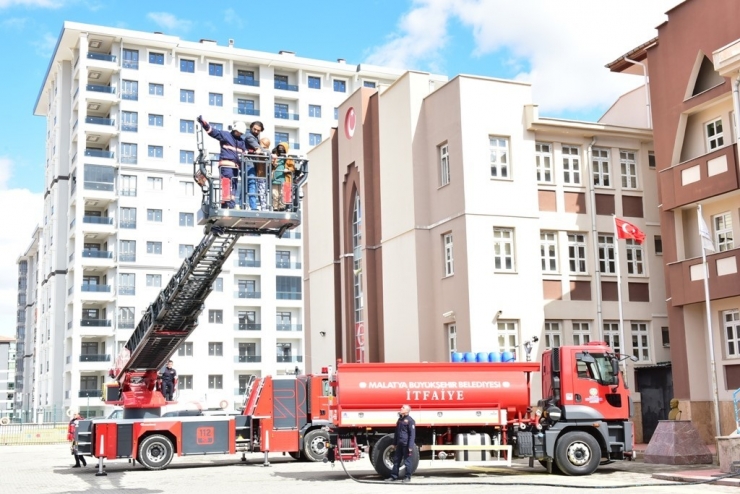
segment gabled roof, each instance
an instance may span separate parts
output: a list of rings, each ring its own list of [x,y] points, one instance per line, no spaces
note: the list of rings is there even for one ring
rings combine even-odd
[[[647,58],[647,49],[658,43],[658,38],[657,36],[631,50],[605,66],[613,72],[623,72],[635,65],[625,59],[629,59],[640,62]]]

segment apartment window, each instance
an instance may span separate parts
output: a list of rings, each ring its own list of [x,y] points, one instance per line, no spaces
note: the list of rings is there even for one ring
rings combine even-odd
[[[656,167],[656,160],[655,155],[653,152],[649,152],[648,155],[648,165],[650,169],[655,169]]]
[[[194,121],[190,120],[181,119],[180,122],[180,132],[183,133],[190,133],[190,134],[194,133]]]
[[[221,342],[209,342],[208,345],[208,355],[211,356],[223,356],[223,343]]]
[[[662,239],[660,235],[655,235],[654,238],[654,242],[655,254],[658,255],[662,255],[663,253]]]
[[[121,83],[121,95],[122,99],[138,101],[138,81],[122,80]]]
[[[453,237],[451,233],[447,233],[442,236],[443,241],[444,255],[444,264],[445,276],[450,276],[454,274],[453,244]]]
[[[150,52],[149,55],[149,63],[152,64],[160,65],[164,65],[164,53]]]
[[[119,183],[120,187],[120,195],[125,196],[135,197],[137,194],[137,177],[130,175],[121,175]]]
[[[238,320],[240,325],[252,325],[256,323],[256,311],[239,311],[237,315]]]
[[[178,390],[193,390],[193,375],[178,375]],[[192,352],[192,345],[191,350]]]
[[[722,120],[719,118],[705,124],[707,151],[711,151],[723,146],[724,142]]]
[[[334,110],[334,120],[337,120],[338,118],[338,107],[335,107]]]
[[[573,341],[574,345],[584,345],[588,344],[591,340],[590,335],[590,322],[578,322],[574,321],[572,324],[573,328]]]
[[[134,143],[121,143],[121,153],[120,162],[126,164],[137,164],[138,160],[138,145]]]
[[[316,76],[308,76],[308,88],[317,89],[321,89],[321,78]]]
[[[376,82],[372,81],[363,81],[363,87],[370,88],[376,88]]]
[[[148,115],[148,120],[149,126],[159,127],[163,127],[163,115],[151,114]]]
[[[195,60],[181,59],[180,62],[180,70],[181,72],[190,73],[194,73],[195,71]]]
[[[662,344],[664,348],[669,348],[670,346],[670,337],[669,328],[667,327],[661,327],[661,338]]]
[[[450,172],[449,153],[449,149],[447,143],[438,147],[439,158],[440,180],[440,186],[444,186],[450,183]]]
[[[616,274],[616,267],[614,237],[610,235],[598,235],[599,272],[606,274]]]
[[[193,356],[193,343],[191,342],[183,342],[178,349],[178,356],[183,357],[189,356]]]
[[[322,140],[322,136],[321,134],[313,133],[309,133],[309,145],[312,146],[318,145]]]
[[[212,106],[222,107],[223,105],[223,95],[218,93],[209,93],[209,105]]]
[[[157,274],[146,274],[146,286],[149,287],[161,287],[162,278],[161,275]]]
[[[514,256],[514,229],[494,228],[494,269],[498,271],[515,271]]]
[[[506,351],[514,353],[517,351],[518,345],[518,321],[505,321],[499,320],[497,323],[497,333],[498,347],[499,351]]]
[[[302,296],[302,278],[298,276],[276,276],[276,299],[301,300]]]
[[[223,389],[223,376],[221,375],[209,375],[208,378],[208,389]]]
[[[275,135],[275,142],[277,143],[284,142],[289,143],[289,133],[285,132],[277,132],[276,130]]]
[[[163,179],[160,177],[147,177],[147,188],[150,190],[162,190],[163,188]]]
[[[309,105],[309,117],[316,118],[321,118],[321,106],[319,105]]]
[[[290,268],[291,265],[290,260],[290,252],[286,251],[276,250],[276,268]],[[254,254],[251,255],[254,257]]]
[[[192,245],[183,244],[179,244],[179,258],[184,259],[182,258],[187,258],[191,256],[195,247]]]
[[[237,83],[255,83],[255,75],[254,71],[250,70],[237,69]]]
[[[209,75],[218,77],[222,77],[223,75],[223,64],[213,63],[209,63]]]
[[[136,208],[120,208],[120,214],[119,227],[129,229],[136,229]]]
[[[736,357],[740,356],[740,310],[734,308],[733,310],[723,311],[722,316],[724,331],[727,357]]]
[[[346,81],[342,80],[335,79],[333,82],[333,88],[335,92],[340,92],[345,93],[346,91]]]
[[[621,353],[621,345],[619,331],[619,324],[616,322],[605,322],[603,325],[604,340],[611,349],[617,354]]]
[[[181,212],[180,214],[179,212],[179,226],[184,227],[190,227],[194,226],[194,214],[192,213],[185,213]]]
[[[452,360],[452,354],[457,352],[456,325],[455,323],[446,324],[448,340],[448,352],[450,356],[450,360]]]
[[[163,146],[149,145],[148,148],[148,157],[151,158],[156,158],[160,159],[163,158]]]
[[[275,116],[276,118],[287,119],[289,118],[289,105],[284,103],[275,103],[274,106],[275,112]]]
[[[223,292],[223,278],[220,277],[215,280],[213,287],[213,290],[217,292]]]
[[[122,111],[121,114],[121,130],[129,132],[138,132],[138,112]]]
[[[209,323],[216,324],[223,324],[223,311],[221,310],[209,310]]]
[[[553,183],[552,168],[552,145],[544,143],[536,143],[535,155],[536,161],[536,169],[537,181],[541,183]]]
[[[562,343],[562,334],[561,323],[552,321],[546,321],[544,325],[545,346],[547,349],[556,348],[560,347]]]
[[[622,189],[637,189],[637,166],[635,156],[635,152],[629,151],[620,151],[620,161],[621,173]]]
[[[135,273],[119,273],[119,295],[135,295]]]
[[[649,335],[648,324],[643,322],[637,323],[633,322],[631,325],[632,347],[633,351],[633,356],[640,361],[650,361]]]
[[[715,244],[720,252],[732,249],[734,245],[732,227],[731,212],[726,212],[712,217],[712,221],[714,229],[714,236]]]
[[[127,329],[134,328],[135,324],[134,315],[134,307],[119,307],[118,328]],[[123,341],[118,343],[124,343]],[[119,351],[120,354],[120,348]]]
[[[147,254],[157,255],[161,255],[162,253],[162,242],[147,241],[146,244],[147,250]]]
[[[153,82],[149,82],[149,95],[152,96],[164,96],[164,84],[157,84]]]
[[[496,178],[501,178],[506,179],[510,178],[509,167],[509,139],[507,138],[489,136],[489,142],[491,177]]]
[[[180,102],[185,103],[194,103],[194,91],[192,90],[181,89],[180,92]]]
[[[162,210],[160,209],[147,209],[147,221],[156,222],[162,222]]]
[[[98,376],[80,376],[80,391],[93,391],[97,390],[98,386]],[[97,343],[95,343],[96,347],[95,351],[88,354],[97,354]]]
[[[611,187],[610,179],[609,156],[609,149],[595,148],[592,151],[592,169],[594,186],[599,187]]]
[[[626,242],[627,269],[629,275],[644,275],[644,258],[642,246],[638,244],[632,239],[627,239]]]
[[[578,274],[587,272],[586,261],[586,249],[585,234],[568,234],[569,264],[570,272]]]
[[[562,146],[562,158],[563,178],[564,184],[577,185],[581,185],[580,155],[580,148],[573,146]]]
[[[118,260],[122,262],[136,262],[136,241],[130,240],[120,240],[120,246]]]
[[[540,236],[541,240],[540,245],[541,249],[541,264],[543,272],[547,272],[554,273],[558,272],[557,253],[557,232],[541,232]]]
[[[254,100],[246,99],[237,99],[237,113],[244,115],[255,115],[256,111],[255,110],[255,104]]]
[[[180,150],[180,163],[183,164],[193,164],[194,162],[194,151]]]
[[[122,67],[131,69],[138,70],[139,54],[138,50],[123,49]]]
[[[190,181],[181,181],[179,182],[180,186],[180,193],[183,195],[189,196],[193,196],[194,194],[194,183]]]
[[[254,298],[256,293],[256,280],[237,280],[239,298]],[[253,296],[248,295],[253,293]]]

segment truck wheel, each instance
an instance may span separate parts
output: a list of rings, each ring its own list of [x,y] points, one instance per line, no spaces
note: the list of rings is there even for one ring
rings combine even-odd
[[[171,441],[166,437],[162,435],[152,435],[145,438],[140,444],[138,450],[138,457],[136,458],[143,466],[149,470],[160,470],[168,466],[173,457],[174,451]]]
[[[306,460],[314,462],[321,462],[326,456],[327,452],[326,443],[329,442],[329,436],[327,432],[321,429],[317,429],[309,432],[305,435],[304,440],[303,455]]]
[[[370,456],[371,461],[376,471],[381,477],[386,478],[391,477],[395,452],[395,447],[393,443],[394,438],[393,434],[382,436],[375,444],[372,448],[372,452]],[[418,446],[414,444],[411,460],[412,470],[415,471],[418,467],[420,458],[420,454]],[[402,464],[399,469],[399,478],[405,477],[405,466]]]
[[[566,475],[575,476],[588,475],[594,472],[599,466],[601,459],[601,449],[597,440],[589,434],[581,431],[573,431],[565,434],[558,440],[555,449],[555,461],[560,471]]]

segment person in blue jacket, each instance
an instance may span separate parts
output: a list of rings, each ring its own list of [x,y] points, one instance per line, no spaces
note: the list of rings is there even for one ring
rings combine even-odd
[[[208,134],[220,142],[220,149],[219,166],[221,182],[221,207],[225,209],[233,209],[237,207],[236,200],[236,191],[239,178],[239,170],[242,157],[246,152],[246,147],[242,137],[246,132],[246,123],[239,121],[235,121],[230,132],[226,132],[212,127],[202,116],[198,116],[197,120]]]
[[[395,452],[392,472],[390,477],[385,481],[394,481],[398,480],[400,465],[404,460],[405,468],[405,477],[402,482],[410,482],[412,471],[412,460],[413,450],[415,446],[415,420],[409,416],[411,407],[408,405],[403,405],[399,414],[394,437]]]
[[[256,174],[256,162],[252,160],[247,160],[245,170],[246,178],[247,194],[249,209],[253,210],[257,210],[259,205]],[[262,148],[259,141],[261,132],[265,130],[262,121],[253,121],[249,127],[249,132],[245,133],[242,137],[245,143],[246,149],[248,154],[263,154]]]

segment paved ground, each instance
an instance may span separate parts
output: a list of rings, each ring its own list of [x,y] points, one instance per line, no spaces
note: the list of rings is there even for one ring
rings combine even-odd
[[[122,492],[137,494],[151,494],[165,492],[211,494],[238,492],[322,494],[337,492],[344,494],[404,491],[421,492],[449,492],[466,483],[465,492],[491,492],[491,485],[506,483],[531,483],[537,485],[505,487],[507,493],[530,493],[547,489],[547,494],[581,492],[588,493],[592,490],[575,490],[573,486],[591,486],[600,487],[644,483],[648,487],[617,489],[609,492],[670,493],[740,493],[737,487],[709,485],[680,486],[651,478],[652,473],[686,471],[687,467],[671,467],[645,464],[641,462],[618,462],[600,468],[595,474],[588,477],[572,478],[546,474],[540,466],[530,470],[523,461],[512,468],[424,470],[421,466],[410,484],[359,483],[349,479],[339,463],[333,468],[327,464],[300,463],[281,456],[271,457],[272,467],[261,467],[261,456],[251,455],[246,463],[239,462],[238,457],[220,456],[176,458],[168,470],[153,472],[133,467],[125,461],[108,462],[107,477],[96,477],[90,462],[86,468],[72,469],[73,460],[66,445],[0,446],[0,493],[5,494],[17,493]],[[367,459],[347,465],[348,472],[365,483],[379,480]],[[546,484],[558,484],[564,487],[551,487]]]

